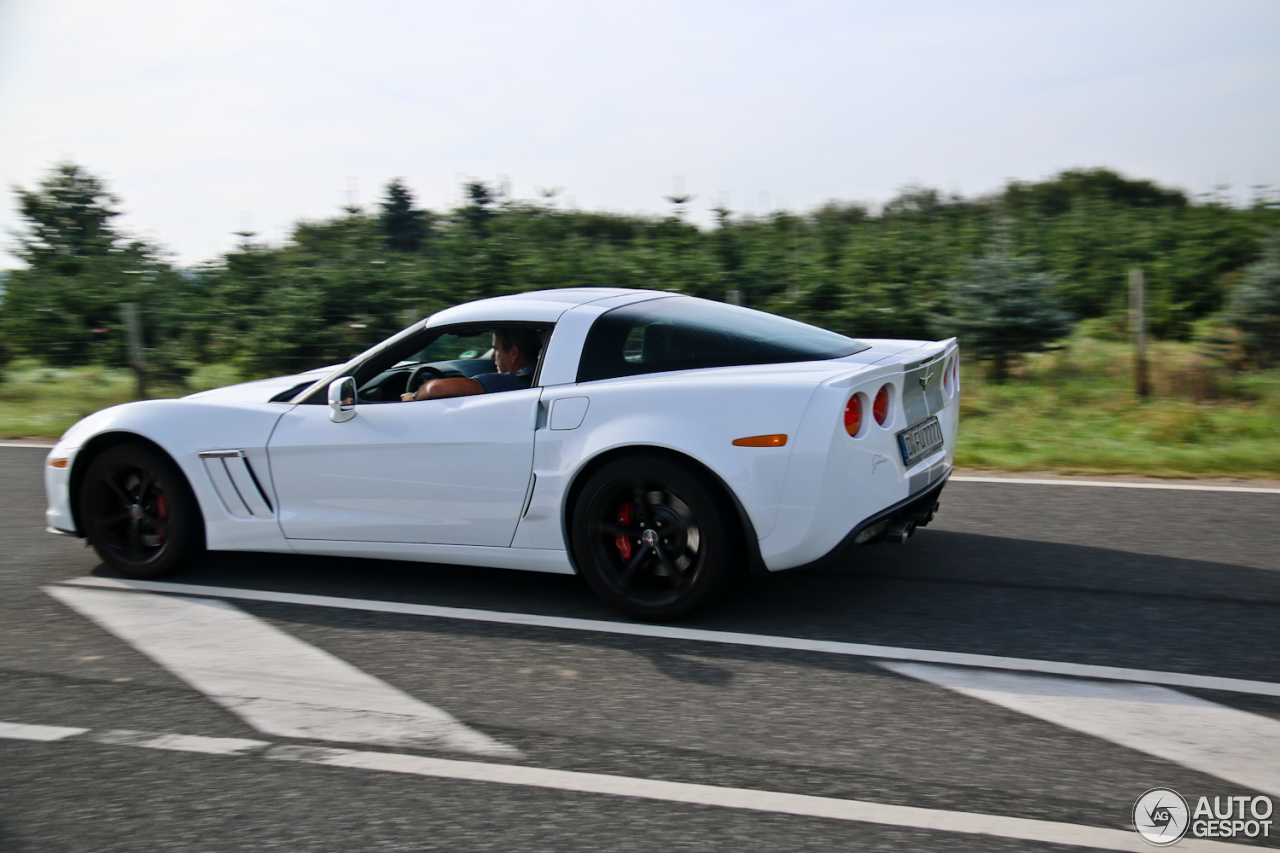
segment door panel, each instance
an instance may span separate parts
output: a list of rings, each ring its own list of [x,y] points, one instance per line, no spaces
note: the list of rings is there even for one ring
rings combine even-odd
[[[336,424],[329,419],[327,406],[298,405],[280,420],[268,447],[282,530],[287,538],[330,540],[509,546],[523,505],[531,473],[534,434],[533,415],[541,390],[536,388],[493,394],[405,403],[361,404],[352,420]]]

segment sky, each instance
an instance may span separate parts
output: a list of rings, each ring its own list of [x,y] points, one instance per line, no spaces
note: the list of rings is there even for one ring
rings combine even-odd
[[[723,204],[739,215],[809,210],[830,199],[879,205],[914,183],[968,196],[998,191],[1010,178],[1034,182],[1069,168],[1105,167],[1198,195],[1215,191],[1243,203],[1258,185],[1280,186],[1280,0],[962,0],[891,3],[856,0],[648,0],[642,3],[599,0],[217,0],[0,0],[0,247],[21,227],[12,187],[33,188],[56,162],[73,161],[103,179],[122,201],[121,229],[167,248],[184,266],[217,259],[248,228],[272,244],[285,241],[295,222],[333,217],[347,202],[375,208],[389,179],[403,178],[422,206],[440,210],[458,204],[462,182],[475,179],[506,186],[515,199],[560,187],[556,204],[588,210],[665,215],[673,192],[692,194],[691,220],[708,224],[710,208]],[[9,252],[0,252],[0,269],[21,266]]]

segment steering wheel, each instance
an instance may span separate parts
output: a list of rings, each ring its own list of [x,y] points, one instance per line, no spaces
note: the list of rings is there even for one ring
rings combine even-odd
[[[416,393],[420,386],[430,379],[445,378],[445,374],[440,370],[432,366],[423,364],[414,368],[409,375],[406,387],[406,393]]]

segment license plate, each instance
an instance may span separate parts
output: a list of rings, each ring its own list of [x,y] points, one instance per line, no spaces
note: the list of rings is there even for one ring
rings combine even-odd
[[[908,466],[919,459],[934,452],[943,446],[943,434],[937,417],[930,418],[898,433],[897,438],[904,462]]]

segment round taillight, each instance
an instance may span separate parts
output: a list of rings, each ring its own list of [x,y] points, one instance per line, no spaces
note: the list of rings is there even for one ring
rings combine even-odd
[[[844,422],[847,433],[852,436],[859,432],[862,422],[862,403],[858,394],[851,396],[846,406],[844,414]]]
[[[884,385],[879,390],[873,402],[873,415],[877,423],[881,426],[885,424],[888,417],[889,407],[889,385]]]

